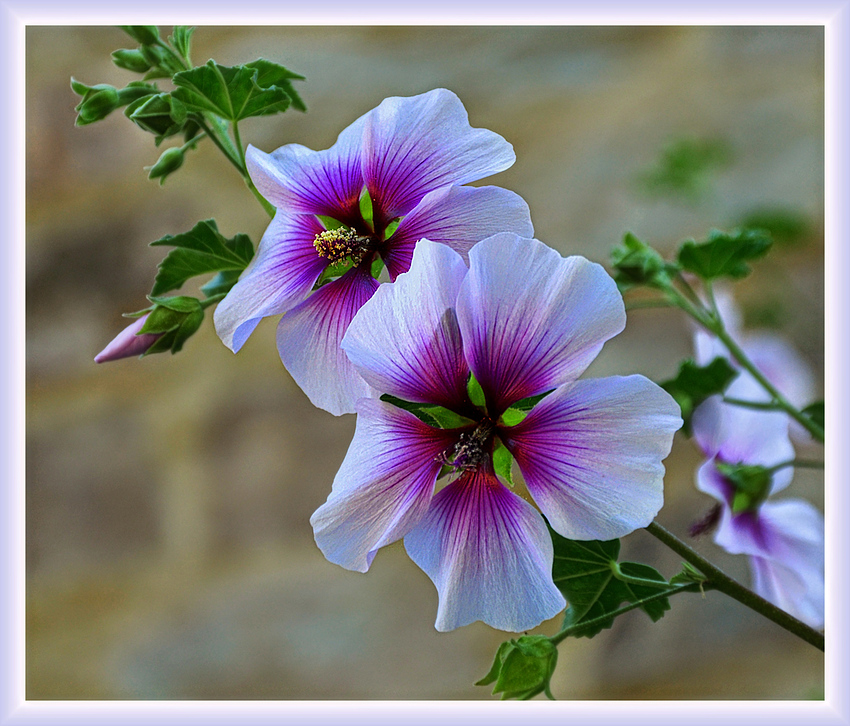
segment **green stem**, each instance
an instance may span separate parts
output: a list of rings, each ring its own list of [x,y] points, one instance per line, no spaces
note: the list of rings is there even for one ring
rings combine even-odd
[[[741,348],[729,335],[720,321],[713,331],[724,344],[738,363],[752,375],[772,397],[776,405],[797,421],[809,431],[815,439],[823,443],[825,439],[824,429],[790,403],[775,387],[752,362]]]
[[[647,604],[653,601],[687,591],[696,592],[700,590],[700,583],[688,583],[671,587],[666,583],[657,583],[653,584],[665,586],[667,589],[633,602],[616,610],[601,616],[580,622],[565,628],[550,638],[553,644],[557,645],[571,635],[604,623],[625,613]]]
[[[242,175],[246,185],[270,217],[274,218],[276,211],[275,207],[264,198],[254,184],[247,171],[247,167],[245,161],[245,153],[239,130],[238,121],[233,121],[233,131],[237,150],[242,162]]]
[[[612,561],[610,564],[611,570],[616,578],[625,583],[645,587],[664,588],[668,588],[670,584],[665,581],[654,580],[643,578],[630,576],[622,572],[618,562]]]
[[[824,469],[824,462],[815,460],[793,459],[775,465],[767,469],[770,474],[787,467],[803,468]]]
[[[218,302],[224,298],[227,293],[219,293],[209,297],[201,301],[200,302],[201,308],[204,309]]]
[[[702,557],[691,548],[657,523],[653,522],[645,529],[709,578],[704,584],[725,594],[764,616],[793,634],[824,652],[824,635],[769,602],[738,583]]]
[[[239,160],[227,149],[218,136],[207,123],[207,119],[199,116],[196,120],[207,135],[243,177],[245,176],[244,168]]]
[[[737,406],[757,410],[764,410],[775,411],[782,410],[773,402],[762,402],[748,401],[724,396],[722,400],[726,403]]]

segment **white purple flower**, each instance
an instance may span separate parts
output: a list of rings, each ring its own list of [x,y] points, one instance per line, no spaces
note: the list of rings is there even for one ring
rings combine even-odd
[[[663,464],[681,420],[677,405],[666,392],[642,376],[577,380],[606,342],[625,327],[624,303],[613,281],[601,267],[580,257],[563,258],[540,242],[504,232],[478,243],[469,253],[469,270],[458,252],[423,238],[416,247],[410,271],[376,292],[355,316],[341,345],[358,371],[378,392],[412,402],[442,407],[463,418],[445,428],[433,427],[406,410],[375,398],[359,400],[356,433],[326,501],[311,518],[318,545],[329,560],[352,570],[367,571],[378,549],[403,537],[409,555],[435,583],[439,596],[436,629],[449,630],[480,619],[498,629],[522,632],[557,614],[566,604],[552,580],[553,546],[541,513],[500,481],[494,470],[493,451],[503,443],[516,460],[530,494],[555,531],[574,539],[611,539],[651,523],[663,502]],[[523,418],[513,406],[524,399],[548,393]],[[456,476],[435,494],[435,482],[445,464]],[[484,404],[468,391],[471,372],[483,392]]]
[[[528,207],[518,195],[502,188],[460,186],[511,167],[516,157],[510,144],[494,132],[470,127],[462,102],[450,91],[439,89],[409,98],[390,97],[344,130],[332,148],[317,152],[292,143],[268,154],[249,146],[246,161],[251,177],[259,190],[278,210],[262,239],[255,259],[215,312],[215,327],[224,344],[238,352],[261,318],[285,313],[278,326],[277,343],[283,364],[315,405],[336,414],[354,411],[354,401],[371,393],[338,346],[354,314],[380,285],[373,275],[375,261],[383,261],[391,280],[408,270],[417,240],[423,237],[447,244],[465,256],[472,244],[501,230],[530,236],[533,232]],[[364,189],[371,204],[371,221],[360,207]]]
[[[705,401],[695,410],[692,421],[694,438],[708,459],[697,472],[697,487],[719,501],[719,519],[714,535],[715,542],[731,553],[748,555],[753,579],[753,588],[761,596],[813,627],[822,627],[824,620],[824,525],[822,516],[809,502],[797,499],[770,501],[768,496],[788,486],[793,476],[793,468],[785,466],[772,472],[763,492],[746,492],[741,497],[738,486],[723,471],[723,465],[751,465],[769,469],[794,459],[794,450],[788,435],[788,418],[782,413],[749,409],[722,402],[720,395]],[[742,376],[734,381],[726,393],[732,397],[753,400],[761,388],[750,376]]]
[[[149,316],[145,314],[123,329],[94,359],[97,363],[108,362],[125,358],[142,355],[161,337],[160,333],[154,334],[148,333],[138,334]]]

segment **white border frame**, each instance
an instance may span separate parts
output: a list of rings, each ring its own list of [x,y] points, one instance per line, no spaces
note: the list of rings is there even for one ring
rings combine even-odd
[[[625,0],[597,0],[592,3],[534,0],[510,3],[505,0],[435,0],[402,10],[400,3],[317,0],[299,3],[244,0],[235,7],[216,0],[147,0],[137,9],[117,8],[108,0],[85,0],[68,7],[43,0],[0,0],[0,85],[4,100],[0,123],[0,263],[0,329],[12,352],[4,357],[0,387],[2,488],[0,499],[0,724],[145,724],[149,723],[258,724],[399,724],[463,723],[514,724],[520,719],[537,724],[659,724],[682,725],[764,723],[778,726],[804,724],[850,724],[848,616],[850,609],[847,572],[850,553],[850,495],[847,445],[848,419],[848,314],[850,310],[850,183],[850,0],[812,0],[804,3],[775,0],[701,0],[684,8],[680,0],[653,0],[632,5]],[[825,62],[826,350],[825,388],[829,393],[826,428],[827,635],[825,701],[756,701],[467,702],[145,701],[27,701],[25,697],[24,658],[25,577],[24,572],[24,430],[25,352],[24,348],[25,30],[28,25],[109,25],[144,21],[161,24],[277,24],[584,25],[813,25],[825,27]],[[303,10],[284,6],[303,3]]]

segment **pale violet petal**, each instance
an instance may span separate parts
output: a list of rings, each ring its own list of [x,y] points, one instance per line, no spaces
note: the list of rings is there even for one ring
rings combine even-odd
[[[463,184],[477,180],[508,168],[515,162],[513,147],[499,135],[486,129],[472,128],[469,124],[467,112],[456,95],[446,89],[436,89],[417,96],[387,98],[368,115],[364,131],[363,172],[376,214],[386,221],[409,212],[429,192],[449,184]]]
[[[238,351],[263,317],[280,314],[300,303],[308,294],[327,263],[316,251],[313,244],[316,235],[325,229],[312,215],[293,216],[278,212],[264,234],[255,256],[238,281],[216,308],[214,315],[215,330],[224,344],[234,352]]]
[[[328,560],[349,569],[364,572],[368,569],[378,548],[402,538],[422,517],[430,504],[436,478],[442,465],[437,456],[454,442],[451,434],[428,426],[411,414],[388,404],[372,399],[361,399],[357,405],[357,426],[350,447],[335,478],[330,496],[311,518],[317,544]]]
[[[552,542],[541,516],[533,507],[503,486],[492,473],[470,470],[444,488],[433,498],[430,509],[419,523],[403,540],[411,559],[433,580],[438,592],[439,600],[436,629],[446,631],[480,620],[494,628],[516,632],[527,630],[554,616],[565,607],[565,601],[552,580],[553,549]]]
[[[535,406],[524,420],[514,427],[501,429],[506,445],[516,459],[530,494],[555,530],[569,539],[581,540],[618,538],[651,523],[663,503],[663,460],[670,451],[674,433],[682,424],[678,406],[669,394],[643,376],[635,376],[584,380],[557,389]]]
[[[285,314],[278,325],[277,342],[280,357],[286,368],[314,405],[335,415],[353,412],[357,399],[372,395],[370,387],[358,374],[339,346],[349,324],[359,308],[372,296],[379,284],[367,271],[354,268],[340,278],[321,287],[303,302]]]
[[[410,271],[402,275],[392,284],[383,285],[355,316],[341,345],[365,381],[382,393],[389,393],[406,400],[438,404],[452,408],[466,399],[466,384],[468,373],[454,311],[457,290],[467,271],[461,256],[446,246],[422,239],[417,246]]]
[[[347,223],[359,217],[359,199],[364,186],[361,167],[363,131],[367,114],[343,130],[334,146],[326,150],[314,151],[297,144],[286,145],[269,154],[249,145],[246,154],[246,166],[253,182],[262,195],[276,207],[290,213],[303,213],[327,215]]]
[[[392,279],[409,269],[415,245],[418,240],[424,238],[447,245],[456,251],[468,262],[468,251],[476,242],[500,232],[511,232],[524,237],[532,237],[533,231],[529,208],[525,201],[514,192],[494,186],[470,187],[450,185],[431,192],[404,218],[389,241],[387,253],[383,257]]]
[[[467,361],[495,410],[501,410],[520,399],[546,391],[577,378],[597,355],[605,341],[622,331],[626,320],[623,301],[614,281],[601,266],[578,256],[564,258],[541,242],[511,234],[497,234],[475,245],[469,253],[470,271],[459,291],[457,311]]]

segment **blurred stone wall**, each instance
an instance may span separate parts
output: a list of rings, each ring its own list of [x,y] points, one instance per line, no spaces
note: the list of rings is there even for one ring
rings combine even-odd
[[[150,138],[117,113],[96,125],[76,129],[69,78],[122,85],[132,77],[111,65],[109,52],[132,44],[117,28],[30,27],[27,32],[27,696],[33,699],[475,699],[490,695],[471,684],[486,672],[502,635],[479,623],[445,635],[433,631],[437,593],[397,544],[381,552],[366,576],[327,564],[313,543],[308,517],[325,498],[353,433],[354,416],[336,418],[312,408],[278,362],[272,321],[264,322],[236,357],[220,344],[209,320],[181,353],[95,366],[91,358],[126,324],[119,314],[143,307],[162,251],[146,244],[213,216],[226,236],[245,231],[257,242],[268,219],[225,160],[207,143],[160,189],[142,170],[159,156]],[[823,382],[823,31],[818,28],[367,27],[201,28],[196,34],[193,58],[230,65],[265,56],[307,76],[300,88],[310,112],[243,122],[243,139],[267,151],[289,142],[326,149],[345,126],[386,97],[449,87],[465,102],[472,125],[496,130],[516,147],[517,163],[488,181],[521,193],[531,207],[537,237],[566,254],[582,254],[602,263],[627,229],[667,250],[686,236],[703,237],[711,227],[730,227],[757,207],[781,205],[802,212],[811,224],[801,243],[779,247],[736,291],[750,319],[778,321]],[[720,595],[681,596],[658,625],[633,612],[595,639],[564,642],[554,692],[566,699],[822,698],[822,655]],[[626,332],[608,344],[590,374],[641,373],[662,381],[690,351],[690,330],[680,314],[642,309],[631,314]],[[672,138],[722,138],[734,152],[733,164],[714,175],[705,198],[694,202],[645,196],[634,182]],[[692,486],[697,454],[683,437],[669,459],[663,524],[681,536],[711,503]],[[673,575],[678,560],[642,531],[624,540],[625,553]],[[789,491],[822,504],[822,476],[799,471]],[[723,554],[707,539],[696,547],[746,582],[746,562]]]

